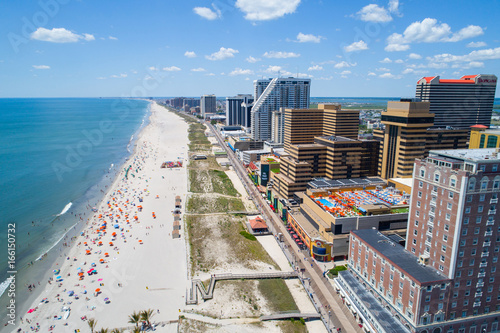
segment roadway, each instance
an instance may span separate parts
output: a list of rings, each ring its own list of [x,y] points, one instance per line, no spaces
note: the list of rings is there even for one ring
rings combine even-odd
[[[228,158],[243,184],[256,205],[261,212],[266,221],[270,222],[269,226],[275,237],[281,232],[284,236],[284,242],[280,245],[291,263],[294,269],[302,271],[302,276],[301,281],[321,316],[323,321],[329,332],[331,332],[336,328],[341,328],[345,332],[363,332],[353,316],[348,312],[327,278],[323,277],[323,273],[314,260],[305,256],[287,231],[285,226],[279,217],[273,212],[256,187],[250,180],[245,169],[233,152],[225,143],[219,132],[210,123],[204,123],[209,127],[214,134],[221,147],[226,150]]]

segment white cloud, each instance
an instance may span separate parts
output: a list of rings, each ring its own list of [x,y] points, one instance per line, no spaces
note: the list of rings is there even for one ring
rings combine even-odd
[[[467,47],[475,48],[484,47],[487,45],[485,42],[479,41],[481,42],[471,42],[467,44]]]
[[[122,74],[116,75],[112,75],[109,77],[114,78],[125,78],[129,75],[123,73]]]
[[[282,70],[282,67],[280,66],[273,65],[275,66],[270,65],[265,71],[265,72],[270,73],[274,73]]]
[[[347,75],[352,73],[352,72],[348,70],[345,70],[341,72],[340,75]]]
[[[252,75],[255,73],[252,70],[248,69],[235,68],[234,70],[229,73],[230,76],[241,75]]]
[[[366,75],[371,76],[375,76],[377,75],[373,72],[368,72],[368,74]]]
[[[413,60],[421,59],[422,57],[421,55],[414,53],[410,53],[408,56],[409,59],[415,59]]]
[[[50,66],[46,65],[33,65],[33,68],[38,69],[50,69]]]
[[[67,43],[76,42],[82,39],[88,41],[96,40],[94,36],[90,34],[86,34],[80,35],[72,32],[63,28],[54,28],[50,30],[42,27],[40,27],[30,35],[30,38],[35,40],[51,42],[56,43]]]
[[[378,62],[382,63],[392,63],[392,60],[389,58],[387,57],[382,60]]]
[[[294,13],[302,0],[236,0],[235,6],[245,13],[245,19],[252,21],[260,21],[276,19],[288,14]]]
[[[388,8],[390,12],[394,13],[398,13],[399,9],[399,0],[389,0]]]
[[[262,55],[265,57],[268,58],[291,58],[300,57],[300,54],[297,54],[293,52],[272,51],[271,51],[270,52],[266,52]]]
[[[382,68],[377,68],[376,71],[383,71],[388,72],[391,70],[387,68],[381,67]]]
[[[105,77],[97,77],[98,80],[104,80],[107,78]]]
[[[405,62],[401,59],[397,59],[393,62],[399,64],[403,63]]]
[[[219,18],[219,14],[213,11],[209,8],[205,7],[196,7],[194,8],[193,9],[194,13],[208,20],[214,20],[218,18]]]
[[[334,65],[335,68],[344,68],[353,67],[357,65],[357,63],[349,63],[345,61],[343,61]]]
[[[381,78],[385,78],[392,79],[400,78],[390,73],[385,73],[378,76]]]
[[[470,25],[453,34],[447,41],[452,42],[457,42],[462,40],[479,36],[484,34],[483,29],[478,26]]]
[[[362,21],[371,22],[388,22],[392,21],[392,17],[384,7],[381,7],[375,4],[369,4],[361,9],[358,13],[359,17]]]
[[[476,61],[472,61],[467,64],[457,63],[452,65],[452,68],[468,69],[473,68],[479,68],[484,67],[484,63],[482,62]]]
[[[450,54],[441,54],[426,58],[429,62],[434,63],[445,62],[443,63],[454,62],[467,62],[489,60],[496,59],[500,59],[500,47],[496,47],[498,48],[490,49],[476,50],[471,52],[468,54],[459,56]]]
[[[158,67],[152,66],[148,68],[150,71],[157,71],[160,69],[156,68]]]
[[[297,42],[303,43],[310,42],[315,43],[319,43],[323,37],[319,36],[315,36],[311,34],[307,34],[299,33],[297,36]]]
[[[199,67],[200,68],[194,68],[190,70],[193,72],[202,72],[207,71],[203,68]]]
[[[310,71],[316,71],[323,70],[323,67],[319,65],[315,65],[310,67],[307,69]]]
[[[215,74],[213,73],[208,73],[205,75],[210,76],[215,76]]]
[[[239,53],[239,51],[234,49],[230,48],[221,47],[220,50],[210,55],[204,56],[209,60],[215,61],[218,60],[223,60],[229,58],[233,58],[235,54]]]
[[[109,36],[108,38],[111,40],[117,40],[119,39],[113,36]]]
[[[317,80],[332,80],[333,78],[333,76],[328,76],[330,77],[321,77],[314,79]]]
[[[184,56],[190,58],[194,58],[196,57],[196,53],[193,51],[186,51],[184,54]]]
[[[363,50],[367,50],[368,48],[367,44],[362,40],[358,41],[344,47],[344,50],[347,52],[359,51]]]
[[[181,68],[174,66],[169,66],[171,67],[166,67],[162,68],[163,71],[167,71],[171,72],[176,71],[180,71],[181,69]]]
[[[255,63],[261,60],[260,58],[255,58],[251,56],[250,56],[245,59],[245,60],[250,63]]]
[[[414,72],[414,69],[410,68],[406,68],[402,73],[403,74],[409,74]]]
[[[409,25],[402,34],[394,33],[387,38],[387,45],[385,48],[386,51],[404,51],[409,49],[411,43],[424,43],[447,42],[456,42],[461,40],[478,36],[483,34],[483,29],[478,26],[470,25],[453,34],[450,27],[447,23],[438,23],[437,19],[429,18],[425,18],[424,20],[415,22]]]

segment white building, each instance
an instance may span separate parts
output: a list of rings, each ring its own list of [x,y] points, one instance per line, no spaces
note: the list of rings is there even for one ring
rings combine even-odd
[[[280,110],[281,107],[288,108],[309,108],[310,90],[311,79],[307,79],[295,78],[291,77],[289,78],[280,78],[257,80],[254,81],[254,92],[255,100],[251,114],[251,131],[252,139],[265,141],[270,140],[272,136],[271,127],[271,112]]]

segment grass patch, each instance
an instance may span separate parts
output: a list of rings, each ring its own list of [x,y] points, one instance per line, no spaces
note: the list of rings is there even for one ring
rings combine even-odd
[[[251,234],[246,231],[241,231],[240,234],[247,239],[252,241],[256,241],[257,240],[255,236]]]
[[[391,209],[391,213],[393,214],[400,213],[408,213],[409,211],[409,207],[404,207],[406,208],[397,208]]]
[[[197,271],[206,272],[216,267],[219,263],[238,264],[244,264],[251,268],[254,261],[259,261],[273,266],[278,269],[270,256],[258,242],[241,237],[240,232],[243,231],[243,223],[247,218],[238,218],[233,215],[186,215],[185,218],[186,227],[189,233],[190,258],[192,274]]]
[[[293,333],[304,333],[308,332],[304,321],[289,319],[291,320],[287,320],[279,322],[279,326],[282,332]]]
[[[241,196],[234,187],[232,182],[224,171],[216,170],[209,170],[212,182],[213,191],[222,194],[237,197]]]
[[[194,194],[189,197],[186,207],[188,213],[200,214],[217,213],[224,213],[230,211],[246,211],[243,203],[240,199],[236,198],[232,198],[217,196],[211,196],[196,194]]]
[[[330,277],[334,277],[338,276],[338,272],[347,270],[347,267],[342,265],[341,266],[337,266],[329,270],[329,273]]]
[[[264,280],[259,280],[258,289],[267,300],[271,312],[290,311],[298,311],[298,308],[284,280],[282,279],[262,279]]]
[[[214,156],[207,156],[207,159],[194,160],[192,159],[190,160],[188,168],[194,169],[198,169],[209,170],[207,169],[216,170],[221,170],[220,166],[217,162]]]

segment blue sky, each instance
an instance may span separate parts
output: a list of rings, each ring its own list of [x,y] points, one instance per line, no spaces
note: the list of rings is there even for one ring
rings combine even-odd
[[[497,1],[439,1],[417,0],[396,1],[274,0],[217,0],[213,1],[167,0],[120,1],[114,0],[42,0],[38,1],[1,1],[0,6],[0,97],[191,96],[213,93],[219,96],[228,96],[240,93],[253,93],[253,80],[264,77],[290,76],[311,77],[311,96],[393,97],[414,95],[416,81],[421,77],[439,75],[443,78],[458,78],[463,75],[480,73],[500,75],[500,7]]]

